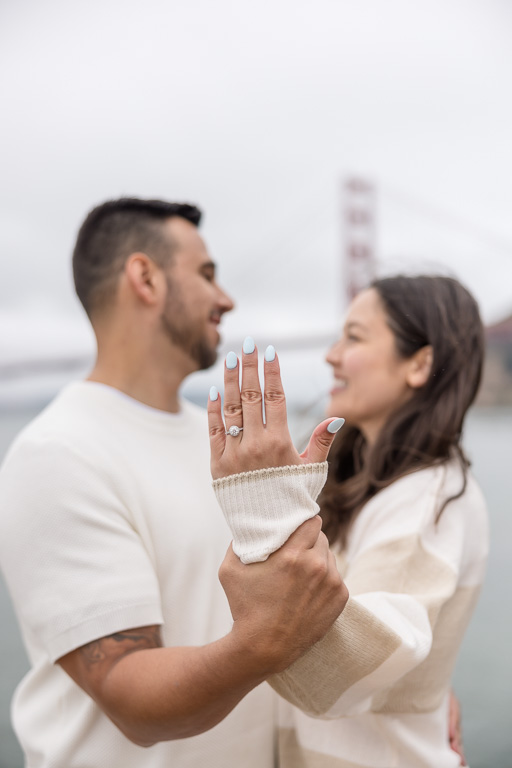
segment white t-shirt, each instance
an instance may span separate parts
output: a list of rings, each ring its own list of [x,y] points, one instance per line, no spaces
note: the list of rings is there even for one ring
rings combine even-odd
[[[264,685],[249,694],[221,724],[197,737],[157,744],[147,749],[136,746],[126,738],[54,661],[68,652],[99,637],[133,627],[160,624],[165,646],[202,645],[225,635],[231,627],[230,609],[216,575],[231,538],[211,490],[206,418],[202,410],[183,400],[180,414],[171,414],[147,407],[105,385],[85,381],[68,386],[17,438],[6,458],[0,476],[0,561],[13,601],[32,668],[17,689],[13,704],[13,723],[30,768],[178,768],[270,767],[273,763],[272,692]]]

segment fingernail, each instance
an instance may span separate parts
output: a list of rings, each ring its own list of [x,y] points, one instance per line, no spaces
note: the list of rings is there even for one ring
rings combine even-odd
[[[275,358],[275,349],[273,345],[270,345],[266,348],[264,356],[266,362],[272,362]]]
[[[213,385],[210,389],[209,393],[209,397],[211,401],[216,401],[218,397],[218,393],[219,395],[217,388],[214,386]]]
[[[232,351],[227,354],[226,359],[226,367],[231,370],[235,369],[237,367],[238,361],[237,355],[233,352]]]
[[[243,346],[243,352],[246,354],[251,354],[254,352],[255,348],[255,343],[252,337],[248,336],[244,339]]]
[[[342,418],[338,418],[333,421],[327,426],[327,430],[329,433],[334,434],[338,432],[344,424],[346,419]]]

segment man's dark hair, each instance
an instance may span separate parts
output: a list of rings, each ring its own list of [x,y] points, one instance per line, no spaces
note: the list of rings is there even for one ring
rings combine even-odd
[[[159,200],[145,200],[134,198],[122,198],[117,200],[108,201],[94,208],[87,216],[79,231],[73,254],[73,272],[76,292],[89,317],[98,308],[103,307],[114,294],[119,276],[129,255],[139,251],[144,252],[161,266],[167,264],[172,253],[172,243],[162,227],[162,223],[173,217],[181,217],[198,227],[201,219],[201,211],[195,206],[182,203],[172,203]]]

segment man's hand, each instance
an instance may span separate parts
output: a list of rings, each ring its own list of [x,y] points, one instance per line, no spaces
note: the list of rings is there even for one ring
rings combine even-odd
[[[316,517],[303,523],[280,549],[271,555],[265,562],[243,565],[230,547],[219,571],[219,578],[228,598],[234,622],[233,634],[246,650],[247,662],[264,671],[267,676],[284,670],[312,645],[322,638],[342,611],[348,599],[348,591],[338,572],[333,554],[329,550],[327,539],[321,531],[321,519]]]
[[[333,556],[329,551],[326,538],[320,531],[321,520],[317,516],[303,524],[280,550],[263,562],[244,567],[230,549],[221,567],[220,577],[229,598],[234,621],[232,632],[217,641],[201,647],[163,647],[159,627],[137,627],[98,639],[69,653],[57,662],[97,704],[128,738],[137,744],[147,746],[160,741],[197,735],[219,723],[246,694],[270,675],[286,668],[308,648],[323,636],[343,609],[349,595],[337,571]]]

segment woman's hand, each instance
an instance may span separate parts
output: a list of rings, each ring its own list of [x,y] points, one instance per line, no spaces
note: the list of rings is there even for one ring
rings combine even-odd
[[[344,423],[343,419],[329,418],[316,427],[305,451],[301,455],[294,447],[288,429],[285,397],[282,385],[278,358],[273,347],[268,347],[265,353],[264,372],[264,394],[262,395],[258,373],[258,352],[249,336],[244,342],[242,358],[242,382],[239,386],[239,359],[232,351],[227,355],[224,373],[225,384],[224,407],[225,426],[222,416],[221,402],[216,389],[212,387],[208,403],[208,416],[211,451],[211,468],[213,479],[258,469],[321,462],[325,461],[336,432]],[[234,426],[241,431],[234,436],[225,432]],[[264,401],[266,423],[264,423],[262,405]]]
[[[459,755],[460,759],[460,766],[466,766],[467,764],[465,759],[462,741],[460,705],[452,689],[450,692],[449,709],[449,741],[451,749]]]

